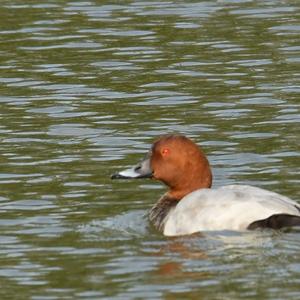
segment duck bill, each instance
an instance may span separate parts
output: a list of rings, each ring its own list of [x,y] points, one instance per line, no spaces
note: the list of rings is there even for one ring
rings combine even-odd
[[[150,165],[150,159],[148,158],[144,160],[137,165],[132,168],[124,170],[120,172],[116,173],[111,176],[111,179],[128,179],[147,178],[152,178],[153,172]]]

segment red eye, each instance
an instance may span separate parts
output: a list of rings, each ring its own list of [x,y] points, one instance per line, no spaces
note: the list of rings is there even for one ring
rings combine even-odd
[[[164,148],[161,153],[162,153],[163,156],[165,156],[169,154],[170,152],[171,151],[167,148]]]

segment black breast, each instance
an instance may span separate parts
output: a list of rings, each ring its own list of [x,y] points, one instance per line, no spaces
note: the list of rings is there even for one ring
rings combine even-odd
[[[151,221],[155,228],[159,230],[159,231],[163,231],[165,222],[166,221],[166,217],[172,208],[176,206],[178,204],[178,200],[170,197],[166,194],[160,198],[158,202],[154,205],[150,211],[149,216],[150,221]]]

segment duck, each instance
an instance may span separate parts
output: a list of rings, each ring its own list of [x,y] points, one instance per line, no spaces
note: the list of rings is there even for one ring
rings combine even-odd
[[[226,230],[235,231],[262,229],[268,228],[277,229],[288,227],[300,226],[300,205],[287,197],[261,188],[247,185],[230,185],[212,188],[212,171],[208,160],[202,149],[194,142],[186,136],[178,134],[172,134],[160,137],[154,143],[144,159],[133,167],[116,173],[111,176],[112,179],[132,179],[151,178],[162,182],[168,187],[168,191],[158,200],[149,212],[149,218],[154,227],[166,236],[177,236],[194,234],[198,232],[213,231],[222,231]]]

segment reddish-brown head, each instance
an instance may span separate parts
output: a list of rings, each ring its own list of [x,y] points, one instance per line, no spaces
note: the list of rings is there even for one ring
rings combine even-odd
[[[169,135],[161,138],[154,143],[152,147],[152,153],[150,162],[153,173],[153,177],[165,183],[170,188],[169,195],[174,198],[180,199],[192,191],[202,188],[210,188],[212,183],[212,175],[208,161],[201,149],[193,142],[185,136],[175,135]]]

